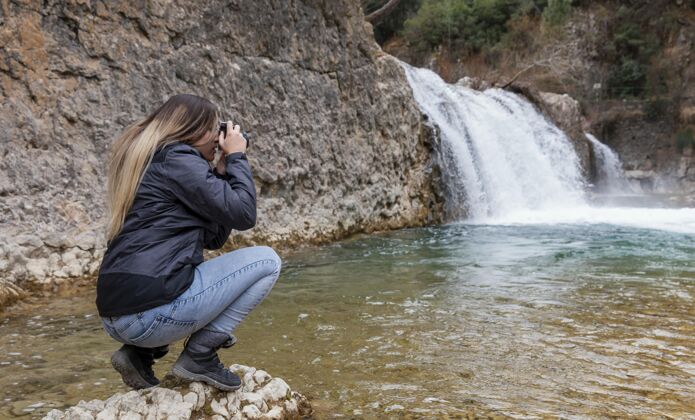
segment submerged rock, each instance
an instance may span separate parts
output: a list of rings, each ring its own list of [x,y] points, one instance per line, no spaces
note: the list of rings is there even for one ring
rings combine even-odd
[[[183,383],[171,375],[164,378],[161,386],[142,390],[116,394],[106,400],[81,401],[76,405],[63,411],[54,409],[45,416],[43,420],[102,419],[206,419],[294,419],[312,415],[312,409],[306,398],[297,392],[293,392],[283,379],[271,377],[267,372],[243,365],[236,364],[229,367],[242,378],[242,387],[236,391],[230,392],[221,391],[200,382]]]

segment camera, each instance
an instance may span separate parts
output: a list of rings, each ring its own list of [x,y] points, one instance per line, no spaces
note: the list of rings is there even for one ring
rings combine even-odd
[[[219,132],[223,134],[226,139],[227,131],[227,123],[222,121],[219,125]],[[248,148],[249,142],[249,135],[247,132],[243,131],[241,133],[242,137],[246,140],[246,145]]]

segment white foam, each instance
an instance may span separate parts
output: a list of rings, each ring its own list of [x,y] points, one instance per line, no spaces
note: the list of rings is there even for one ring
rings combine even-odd
[[[662,230],[672,232],[690,234],[695,234],[695,208],[668,208],[594,207],[586,205],[580,206],[547,208],[540,210],[522,210],[510,212],[503,216],[499,217],[480,218],[466,223],[473,224],[498,225],[545,225],[569,224],[578,225],[605,224],[637,228]]]

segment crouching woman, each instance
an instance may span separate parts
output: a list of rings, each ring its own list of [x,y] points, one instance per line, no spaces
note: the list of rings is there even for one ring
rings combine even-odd
[[[232,333],[253,308],[268,295],[280,274],[281,260],[272,248],[265,246],[248,247],[230,252],[204,262],[203,249],[219,249],[225,243],[232,229],[247,230],[256,224],[256,194],[250,166],[245,154],[247,143],[238,126],[228,122],[228,134],[220,133],[217,109],[209,100],[193,95],[176,95],[143,120],[126,128],[113,145],[109,162],[107,187],[109,215],[107,238],[108,245],[99,270],[96,304],[105,330],[110,336],[124,345],[112,355],[111,362],[126,384],[137,389],[159,385],[152,368],[154,360],[167,354],[169,343],[189,337],[171,372],[182,379],[202,381],[225,391],[238,389],[241,379],[223,366],[217,354],[218,349],[231,347],[236,340]],[[210,168],[218,146],[223,154],[215,168]]]

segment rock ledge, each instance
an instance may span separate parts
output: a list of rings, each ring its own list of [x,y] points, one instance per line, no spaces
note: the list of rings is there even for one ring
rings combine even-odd
[[[200,382],[185,383],[180,381],[171,375],[167,375],[160,386],[149,389],[116,394],[106,400],[81,401],[75,406],[63,411],[54,409],[45,416],[43,420],[93,419],[126,419],[130,420],[169,419],[297,419],[311,416],[312,410],[306,398],[297,392],[293,392],[283,379],[271,377],[267,372],[251,367],[236,364],[229,367],[242,378],[242,386],[239,390],[231,392],[223,392]]]

